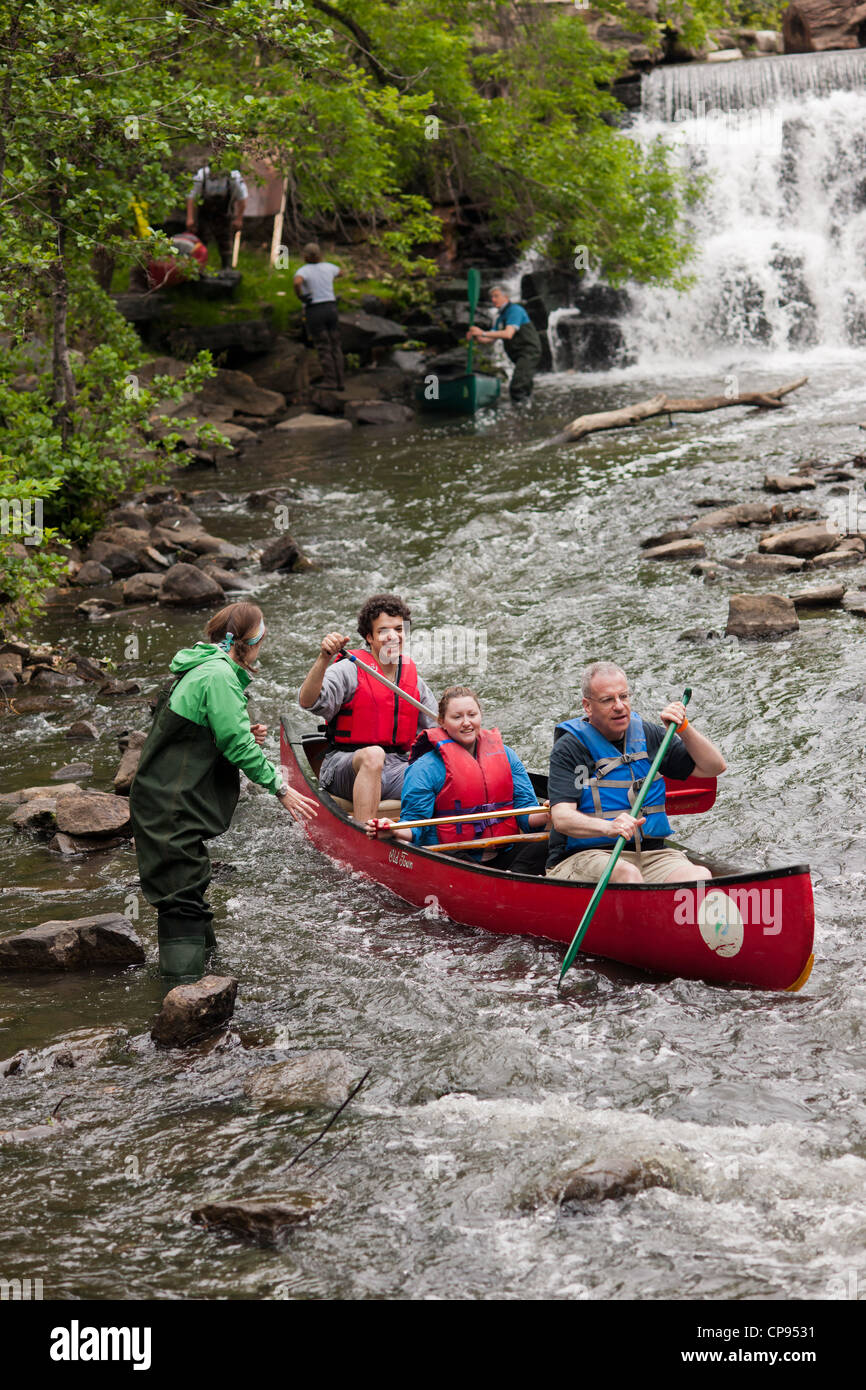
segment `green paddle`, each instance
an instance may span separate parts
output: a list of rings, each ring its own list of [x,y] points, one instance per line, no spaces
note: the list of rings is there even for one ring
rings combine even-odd
[[[481,283],[481,275],[479,269],[473,268],[468,271],[467,281],[468,285],[468,298],[470,314],[469,323],[470,328],[474,325],[476,311],[480,295]],[[467,373],[471,373],[473,366],[474,339],[470,338],[467,353]]]
[[[607,867],[602,877],[598,883],[564,959],[559,978],[559,986],[577,954],[620,855],[627,841],[621,835],[616,842]],[[660,747],[645,778],[640,792],[631,807],[630,814],[637,818],[662,761],[666,754],[676,731],[676,725],[672,722],[668,727]],[[692,691],[687,687],[684,692],[682,702],[685,706],[689,703]]]

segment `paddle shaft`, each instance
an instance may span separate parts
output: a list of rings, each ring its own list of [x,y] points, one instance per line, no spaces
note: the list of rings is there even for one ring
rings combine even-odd
[[[474,326],[475,316],[479,299],[481,278],[478,270],[474,268],[469,270],[467,280],[467,288],[470,314],[469,321],[469,327]],[[472,373],[474,348],[474,341],[470,336],[467,352],[467,373]]]
[[[548,832],[533,833],[507,836],[491,837],[459,842],[422,846],[432,852],[450,853],[478,849],[485,850],[491,847],[515,843],[523,843],[545,841],[549,838]]]
[[[536,805],[531,807],[503,809],[496,811],[477,811],[473,813],[409,821],[402,821],[395,824],[392,829],[416,828],[448,824],[453,824],[505,818],[512,816],[526,815],[546,812],[548,808]]]
[[[343,655],[357,666],[361,666],[369,675],[418,710],[435,718],[437,712],[432,710],[401,689],[374,668],[359,660],[356,656],[344,651]]]
[[[619,857],[627,842],[626,837],[620,836],[617,840],[604,873],[598,883],[564,959],[559,978],[560,984],[578,952],[598,905],[609,882]],[[641,790],[628,813],[637,818],[674,736],[677,726],[672,722],[668,727],[658,751],[644,780]],[[691,696],[691,689],[687,687],[682,698],[683,705],[687,705]]]

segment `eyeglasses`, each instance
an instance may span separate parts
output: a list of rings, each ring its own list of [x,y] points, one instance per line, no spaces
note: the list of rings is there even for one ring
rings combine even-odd
[[[616,703],[620,702],[627,705],[631,703],[631,695],[630,691],[626,691],[613,696],[600,697],[588,697],[591,702],[597,703],[604,709],[608,709]]]

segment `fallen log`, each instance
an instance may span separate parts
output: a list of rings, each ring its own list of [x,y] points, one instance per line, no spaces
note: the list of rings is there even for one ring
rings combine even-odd
[[[782,408],[782,398],[805,384],[809,378],[804,377],[772,390],[741,393],[733,397],[719,396],[700,398],[676,398],[661,394],[647,400],[615,410],[577,417],[560,433],[548,441],[552,444],[577,441],[592,433],[631,426],[660,415],[678,413],[701,413],[729,407],[751,405],[760,408]]]

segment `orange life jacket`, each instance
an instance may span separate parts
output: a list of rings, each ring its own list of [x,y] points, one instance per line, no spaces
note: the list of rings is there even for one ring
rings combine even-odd
[[[373,678],[362,673],[365,665],[385,674],[368,648],[349,652],[358,659],[355,666],[358,676],[357,689],[350,701],[344,704],[327,726],[328,737],[334,746],[351,750],[372,745],[382,746],[386,752],[405,752],[409,750],[417,734],[418,712],[409,704]],[[416,666],[411,660],[399,658],[394,684],[416,699],[420,699]],[[344,659],[339,653],[333,661]]]
[[[413,761],[433,747],[445,764],[445,782],[435,801],[435,815],[479,813],[479,820],[455,825],[439,825],[437,831],[440,843],[451,843],[485,839],[501,835],[517,835],[521,833],[516,818],[484,819],[484,813],[513,805],[514,788],[511,767],[498,729],[480,730],[473,755],[449,736],[443,728],[437,727],[421,731],[412,750]]]

